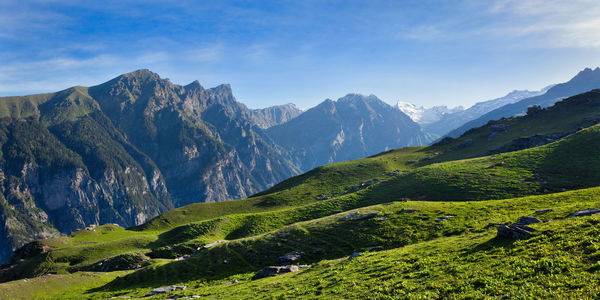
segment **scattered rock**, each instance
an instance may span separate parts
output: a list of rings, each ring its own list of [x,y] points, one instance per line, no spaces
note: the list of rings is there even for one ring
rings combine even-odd
[[[183,285],[175,285],[173,286],[172,286],[156,288],[149,292],[146,296],[150,296],[179,290],[185,290],[187,286]]]
[[[580,217],[593,215],[598,214],[600,213],[600,209],[587,209],[585,210],[577,211],[577,212],[569,216],[569,218],[576,217]]]
[[[316,197],[316,200],[326,200],[331,198],[324,193],[321,194]]]
[[[225,284],[236,284],[240,282],[238,280],[234,280],[234,281],[225,282]]]
[[[528,216],[523,216],[514,224],[519,225],[527,225],[536,223],[540,223],[543,222],[539,219],[534,217]]]
[[[179,257],[175,258],[175,261],[180,261],[185,260],[191,257],[190,255],[186,255]]]
[[[374,213],[370,213],[363,215],[357,217],[351,220],[354,221],[363,220],[373,218],[377,216],[383,212],[376,212]]]
[[[229,264],[229,260],[223,260],[224,265],[225,264]]]
[[[277,263],[280,265],[284,265],[294,263],[300,260],[301,256],[305,254],[304,252],[296,252],[292,253],[281,256],[277,259]]]
[[[357,257],[361,257],[362,255],[359,253],[355,252],[351,254],[348,259],[352,259]]]
[[[543,209],[539,210],[534,211],[536,212],[534,213],[539,214],[550,212],[554,210],[552,209]]]
[[[340,217],[340,221],[344,221],[349,219],[353,217],[359,213],[358,211],[354,212],[353,212],[341,218]]]
[[[87,267],[85,267],[82,269],[86,271],[103,272],[109,272],[121,270],[131,270],[138,269],[148,264],[149,258],[142,254],[138,253],[132,253],[128,254],[124,254],[109,258]]]
[[[387,220],[387,217],[378,217],[377,219],[378,221],[382,221]]]
[[[535,230],[536,229],[526,226],[522,225],[514,224],[508,226],[504,224],[497,227],[497,237],[503,239],[524,239],[530,237]]]
[[[445,218],[444,218],[437,218],[433,221],[438,222],[445,222],[449,220]]]
[[[224,241],[226,240],[220,240],[204,245],[203,248],[207,249],[212,247],[220,243],[226,242]]]
[[[93,225],[90,225],[86,227],[85,226],[85,230],[90,231],[95,231],[95,229],[99,226],[95,224],[91,224]]]
[[[266,277],[293,272],[299,271],[301,268],[305,268],[310,267],[307,265],[288,265],[284,266],[269,266],[265,267],[255,274],[252,278],[252,280],[254,280]]]
[[[398,212],[400,213],[413,213],[419,211],[416,209],[404,209],[400,211]]]
[[[388,175],[392,176],[400,174],[400,171],[397,169],[393,171],[388,173]]]

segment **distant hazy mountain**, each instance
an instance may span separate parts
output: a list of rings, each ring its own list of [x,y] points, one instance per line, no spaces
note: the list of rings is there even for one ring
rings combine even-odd
[[[439,120],[446,114],[450,114],[459,112],[465,109],[461,106],[450,108],[446,106],[437,106],[426,108],[422,106],[418,106],[407,102],[398,101],[396,105],[398,109],[399,109],[407,115],[414,121],[419,124],[429,124],[435,122]]]
[[[292,102],[288,104],[273,106],[261,109],[253,109],[251,112],[251,118],[254,123],[261,128],[264,129],[277,125],[284,123],[300,115],[303,111],[295,106]]]
[[[600,88],[600,68],[593,69],[586,68],[566,83],[559,84],[552,86],[544,93],[540,95],[526,98],[514,103],[502,106],[464,124],[448,133],[447,135],[451,137],[458,137],[469,129],[481,126],[492,120],[497,120],[504,117],[509,117],[525,113],[528,107],[536,105],[543,107],[547,107],[567,97],[586,92],[595,89]]]
[[[439,119],[431,123],[423,124],[424,129],[428,132],[438,136],[442,136],[466,123],[479,117],[490,111],[508,104],[517,102],[525,98],[543,94],[548,87],[539,91],[515,90],[502,97],[490,100],[479,102],[467,109],[460,111],[443,115]]]
[[[375,154],[390,148],[428,144],[432,139],[429,135],[423,132],[420,127],[405,114],[374,96],[366,96],[355,94],[350,94],[336,101],[326,100],[317,106],[308,110],[294,119],[283,124],[269,128],[267,132],[275,141],[279,145],[288,150],[302,170],[307,170],[323,164],[364,157]]]

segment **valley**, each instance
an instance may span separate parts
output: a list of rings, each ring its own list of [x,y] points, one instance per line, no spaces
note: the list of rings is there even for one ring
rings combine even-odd
[[[212,203],[197,203],[174,209],[137,226],[126,229],[116,225],[91,226],[67,236],[36,241],[20,249],[0,270],[1,291],[18,298],[23,295],[12,294],[17,286],[26,288],[31,298],[42,293],[36,283],[62,280],[48,296],[59,298],[106,298],[120,296],[143,297],[160,287],[186,287],[148,296],[157,299],[177,297],[228,298],[267,297],[302,298],[325,297],[342,298],[487,297],[528,295],[535,298],[590,297],[598,293],[593,283],[598,279],[594,260],[598,253],[595,225],[600,221],[593,213],[598,211],[597,158],[600,153],[600,126],[598,122],[600,99],[596,90],[562,100],[550,108],[532,111],[524,116],[499,120],[468,132],[459,139],[446,139],[430,146],[394,149],[366,158],[325,165],[286,180],[246,199]],[[498,226],[518,223],[523,217],[532,217],[526,238],[500,238]],[[253,279],[261,269],[279,264],[303,266],[292,273]],[[523,132],[536,139],[534,144],[521,142]],[[553,120],[553,126],[542,126]]]

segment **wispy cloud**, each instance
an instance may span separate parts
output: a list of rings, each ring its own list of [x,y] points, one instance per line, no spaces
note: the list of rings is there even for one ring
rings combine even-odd
[[[584,47],[600,47],[600,1],[592,0],[572,0],[568,1],[550,0],[497,0],[490,8],[490,14],[508,18],[506,23],[494,29],[498,34],[506,34],[531,40],[531,44],[535,44],[539,47],[567,47],[571,48]]]

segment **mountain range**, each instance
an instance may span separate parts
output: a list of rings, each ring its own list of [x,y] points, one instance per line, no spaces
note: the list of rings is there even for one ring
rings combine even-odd
[[[424,131],[405,114],[379,99],[373,95],[367,96],[356,94],[349,94],[335,101],[328,99],[315,107],[308,110],[296,118],[280,125],[269,128],[267,132],[277,144],[288,150],[301,170],[307,171],[320,165],[368,156],[393,148],[408,146],[426,145],[434,139]]]
[[[418,106],[407,102],[397,101],[396,107],[411,118],[412,120],[421,125],[430,124],[439,121],[444,115],[456,113],[464,111],[464,107],[460,106],[452,108],[448,108],[447,106],[435,106],[427,108],[422,106]]]
[[[518,298],[528,294],[531,298],[589,299],[598,296],[599,216],[600,90],[593,90],[561,100],[548,108],[528,109],[524,115],[500,119],[468,131],[458,139],[448,137],[430,146],[393,149],[365,158],[326,165],[287,179],[264,191],[246,199],[213,203],[196,203],[171,210],[138,226],[126,229],[114,224],[91,226],[64,236],[39,240],[21,247],[0,268],[0,294],[8,298],[47,298],[66,299],[128,297],[177,298],[357,298]],[[353,98],[351,103],[367,101]],[[346,105],[346,100],[331,101]]]
[[[453,137],[458,137],[468,130],[485,124],[491,120],[497,120],[504,117],[509,117],[526,113],[528,107],[533,106],[548,107],[564,98],[595,89],[600,88],[600,68],[591,69],[587,67],[567,82],[550,86],[542,90],[539,95],[527,98],[504,105],[492,110],[458,126],[446,135]]]
[[[447,145],[439,151],[441,158],[468,151],[472,157],[543,142],[542,136],[513,144],[514,130],[510,140],[503,140],[504,131],[485,132],[490,148],[469,146],[472,140],[483,141],[482,137],[473,138],[469,129],[486,124],[492,120],[524,113],[533,105],[546,107],[566,97],[600,87],[600,69],[585,69],[569,81],[540,91],[513,91],[504,97],[478,103],[469,109],[440,107],[428,109],[402,103],[394,107],[372,95],[349,94],[335,101],[328,99],[307,111],[290,104],[252,110],[235,99],[231,87],[226,84],[205,90],[197,80],[185,86],[175,84],[146,69],[121,75],[101,85],[89,87],[73,87],[56,93],[0,98],[0,238],[0,260],[6,259],[15,249],[32,240],[57,236],[94,224],[114,223],[124,226],[138,225],[174,208],[200,202],[214,202],[245,198],[265,190],[290,177],[323,165],[365,157],[395,148],[426,145],[456,126],[460,126],[447,135],[458,138],[449,145],[449,139],[440,140]],[[560,132],[547,132],[549,141],[574,130],[573,126]],[[489,152],[470,152],[475,148]]]
[[[292,104],[252,110],[235,100],[229,84],[206,89],[196,81],[185,86],[177,85],[148,70],[139,70],[116,77],[105,83],[90,87],[79,86],[48,94],[0,98],[0,187],[0,260],[4,260],[15,248],[35,239],[57,236],[93,224],[115,223],[124,226],[140,225],[153,217],[176,207],[198,202],[213,202],[244,198],[266,189],[287,178],[323,164],[376,154],[387,149],[409,145],[424,145],[432,140],[406,115],[373,96],[349,95],[337,101],[328,100],[304,113]]]

